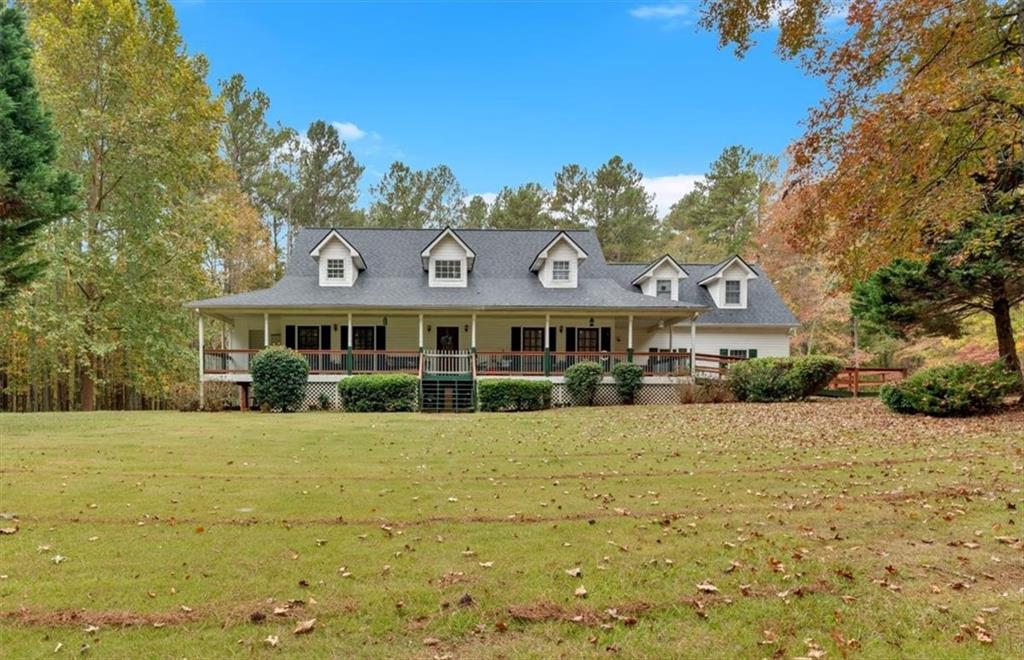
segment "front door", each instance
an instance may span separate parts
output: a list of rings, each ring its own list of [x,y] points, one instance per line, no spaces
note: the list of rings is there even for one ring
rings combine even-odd
[[[438,326],[436,329],[436,348],[440,351],[459,351],[459,328],[456,326]]]

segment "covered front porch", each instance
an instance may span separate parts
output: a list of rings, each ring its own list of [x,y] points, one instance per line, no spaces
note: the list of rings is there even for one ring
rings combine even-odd
[[[200,354],[200,377],[205,380],[249,381],[249,360],[264,347],[277,343],[297,350],[308,361],[311,379],[334,380],[347,375],[374,373],[404,373],[426,375],[561,377],[571,365],[585,361],[599,363],[608,375],[618,363],[631,362],[643,367],[646,376],[691,375],[700,362],[691,360],[696,342],[696,312],[624,313],[566,311],[501,313],[477,311],[371,312],[364,310],[277,310],[210,313],[204,310],[199,316]],[[225,323],[217,347],[207,346],[205,321],[208,317]],[[647,342],[657,336],[662,346],[654,349]]]

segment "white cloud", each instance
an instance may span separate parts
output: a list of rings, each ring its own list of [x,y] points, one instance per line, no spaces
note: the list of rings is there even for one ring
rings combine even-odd
[[[671,206],[686,194],[694,189],[696,183],[703,180],[703,175],[697,174],[677,174],[657,177],[644,177],[641,183],[648,193],[653,194],[659,217],[664,217],[669,211]]]
[[[354,141],[359,140],[367,135],[366,131],[357,126],[355,123],[334,121],[332,124],[337,130],[342,139],[348,141]]]
[[[487,204],[489,206],[493,205],[498,193],[488,192],[483,193],[479,193],[468,195],[463,198],[463,201],[468,204],[472,198],[476,196],[480,196]]]
[[[629,14],[635,18],[644,19],[653,19],[657,20],[674,19],[681,17],[689,13],[689,8],[682,4],[657,4],[655,5],[641,5],[630,10]]]

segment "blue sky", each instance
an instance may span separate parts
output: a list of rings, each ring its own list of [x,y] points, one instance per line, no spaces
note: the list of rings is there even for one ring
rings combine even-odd
[[[773,54],[771,33],[741,61],[695,26],[697,3],[583,2],[431,2],[427,3],[233,2],[176,0],[175,5],[189,51],[205,53],[211,64],[211,84],[238,71],[271,96],[271,119],[303,130],[316,118],[338,123],[352,150],[366,167],[363,188],[375,182],[396,158],[418,169],[445,162],[470,193],[494,193],[502,186],[537,181],[550,187],[553,174],[564,163],[577,162],[592,170],[616,153],[633,162],[645,174],[662,210],[686,190],[726,145],[743,144],[760,151],[778,153],[800,132],[800,122],[822,93],[821,81],[806,78],[793,62],[782,62]]]

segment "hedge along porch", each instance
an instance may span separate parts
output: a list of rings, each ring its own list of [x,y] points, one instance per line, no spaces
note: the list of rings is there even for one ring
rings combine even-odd
[[[697,335],[694,312],[687,316],[644,313],[593,313],[577,310],[553,310],[547,313],[498,313],[468,310],[441,310],[419,313],[397,310],[286,310],[233,313],[204,311],[199,315],[200,335],[205,339],[204,317],[225,322],[227,331],[217,337],[220,347],[203,347],[200,381],[219,380],[241,384],[243,407],[247,402],[247,386],[251,381],[248,360],[266,345],[284,345],[302,353],[310,367],[311,396],[314,401],[329,389],[316,383],[333,383],[350,374],[379,373],[408,373],[428,378],[432,375],[463,376],[472,379],[516,376],[547,377],[558,383],[566,368],[580,361],[594,361],[603,365],[608,376],[616,363],[633,361],[644,366],[652,378],[687,375],[692,367],[688,357]],[[664,352],[639,351],[653,336],[668,344]]]

